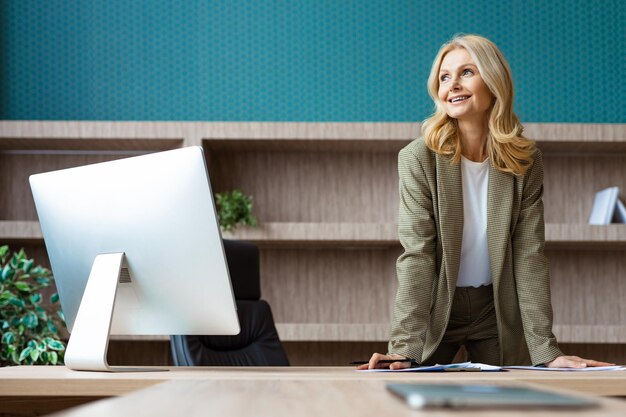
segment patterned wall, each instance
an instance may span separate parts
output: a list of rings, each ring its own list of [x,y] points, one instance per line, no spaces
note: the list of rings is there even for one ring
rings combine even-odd
[[[89,120],[316,121],[415,121],[424,119],[433,108],[425,88],[429,67],[439,46],[456,32],[480,33],[497,42],[511,63],[516,85],[516,111],[525,122],[626,122],[623,100],[626,95],[626,1],[620,0],[433,1],[403,0],[51,0],[0,0],[0,119]]]

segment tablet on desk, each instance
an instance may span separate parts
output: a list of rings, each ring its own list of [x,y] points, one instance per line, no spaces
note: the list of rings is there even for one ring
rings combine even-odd
[[[386,385],[389,391],[405,400],[408,406],[415,409],[448,407],[449,408],[509,408],[530,407],[553,408],[583,408],[597,406],[597,402],[591,399],[525,387],[499,386],[492,385],[448,384],[425,384],[421,383],[399,384],[395,383]]]

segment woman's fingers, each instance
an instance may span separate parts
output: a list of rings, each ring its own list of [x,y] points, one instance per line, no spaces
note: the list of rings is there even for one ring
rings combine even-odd
[[[610,366],[615,365],[612,363],[604,362],[591,359],[587,359],[581,358],[577,356],[562,356],[557,358],[553,361],[548,364],[549,367],[577,368],[581,368],[603,366]]]

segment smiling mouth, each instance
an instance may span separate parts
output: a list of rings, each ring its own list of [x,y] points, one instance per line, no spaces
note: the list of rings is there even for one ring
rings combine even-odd
[[[455,97],[449,100],[449,102],[454,103],[456,103],[461,102],[466,100],[471,96],[458,96],[460,97]]]

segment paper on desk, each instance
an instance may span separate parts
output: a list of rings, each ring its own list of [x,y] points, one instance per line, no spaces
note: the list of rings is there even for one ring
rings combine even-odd
[[[622,366],[609,366],[597,367],[575,368],[551,368],[545,367],[523,366],[505,366],[501,369],[517,369],[524,370],[547,371],[574,371],[578,372],[583,371],[615,371],[626,370],[626,367]]]
[[[356,370],[359,372],[429,372],[444,371],[445,369],[458,368],[478,368],[482,371],[499,371],[503,368],[496,366],[486,364],[469,362],[465,362],[463,363],[449,364],[428,366],[424,366],[409,368],[405,368],[396,370],[392,370],[387,368],[382,369],[378,369]]]

